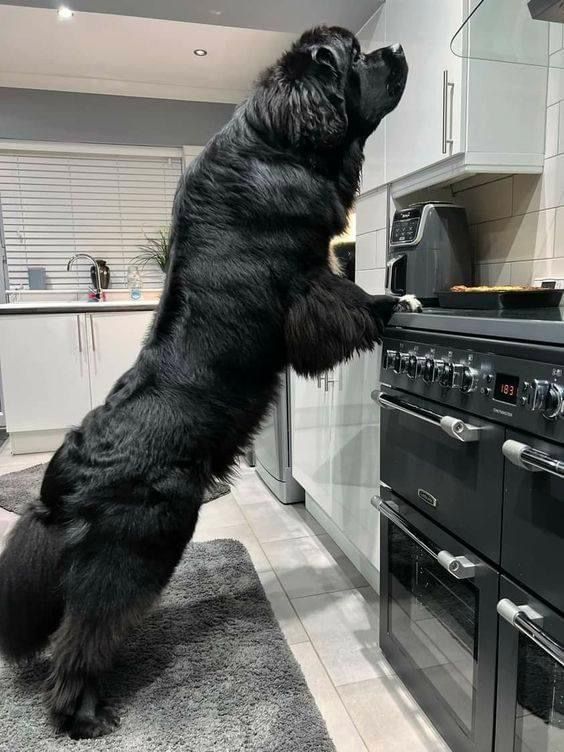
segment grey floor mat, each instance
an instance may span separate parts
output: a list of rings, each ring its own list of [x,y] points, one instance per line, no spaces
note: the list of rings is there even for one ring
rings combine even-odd
[[[41,483],[47,464],[40,464],[22,470],[0,476],[0,506],[5,510],[21,514],[28,502],[39,498]],[[230,492],[230,488],[228,484],[218,482],[209,489],[204,499],[204,504]]]
[[[114,734],[101,739],[76,742],[56,735],[47,720],[41,698],[41,683],[48,667],[46,658],[20,671],[0,664],[0,752],[66,752],[81,750],[92,752],[240,752],[336,752],[322,718],[272,612],[248,553],[241,543],[229,540],[190,544],[162,600],[122,649],[116,669],[106,683],[109,695],[118,698],[123,724]]]

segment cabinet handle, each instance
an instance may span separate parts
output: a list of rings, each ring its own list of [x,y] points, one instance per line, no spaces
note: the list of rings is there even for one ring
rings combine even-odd
[[[317,380],[317,387],[320,388],[321,388],[322,375],[318,375]]]
[[[80,315],[76,316],[77,325],[78,337],[79,353],[83,353],[82,340],[82,335],[81,328]]]
[[[96,351],[95,334],[93,319],[92,315],[89,316],[90,320],[91,335],[92,345],[92,349],[94,352]]]
[[[564,667],[564,646],[554,640],[541,628],[543,621],[543,616],[527,605],[517,605],[507,598],[500,601],[497,605],[497,611],[499,615],[521,633],[526,636],[540,648],[549,656],[560,665]]]
[[[396,526],[455,578],[460,580],[473,578],[476,574],[477,564],[471,561],[465,556],[455,556],[446,550],[436,551],[420,539],[417,534],[407,522],[380,498],[376,496],[371,501],[372,505],[376,507],[380,513]]]
[[[449,74],[448,70],[443,70],[443,96],[442,129],[442,152],[444,155],[448,154],[448,147],[454,145],[454,142],[452,130],[452,124],[450,130],[450,139],[449,136],[449,109],[448,104],[449,90],[454,90],[454,83],[449,82]]]

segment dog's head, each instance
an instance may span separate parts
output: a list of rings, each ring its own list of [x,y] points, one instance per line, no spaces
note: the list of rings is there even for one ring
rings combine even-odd
[[[323,150],[331,149],[360,138],[365,139],[376,129],[383,117],[394,109],[400,101],[407,79],[408,67],[401,45],[382,48],[367,54],[362,53],[357,39],[350,31],[339,27],[319,27],[304,33],[288,52],[260,78],[254,102],[266,117],[267,126],[293,145]]]

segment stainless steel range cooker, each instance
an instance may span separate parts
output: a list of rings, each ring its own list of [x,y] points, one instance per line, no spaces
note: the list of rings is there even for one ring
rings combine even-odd
[[[562,752],[564,748],[564,321],[561,309],[515,313],[426,311],[422,314],[397,314],[384,341],[380,388],[372,394],[381,406],[381,493],[372,501],[381,513],[381,646],[386,655],[455,752]]]

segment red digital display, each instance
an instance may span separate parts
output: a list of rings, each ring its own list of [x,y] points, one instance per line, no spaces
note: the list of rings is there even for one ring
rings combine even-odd
[[[496,379],[494,394],[494,399],[510,404],[516,405],[518,396],[519,385],[520,381],[518,377],[511,375],[498,373]]]

